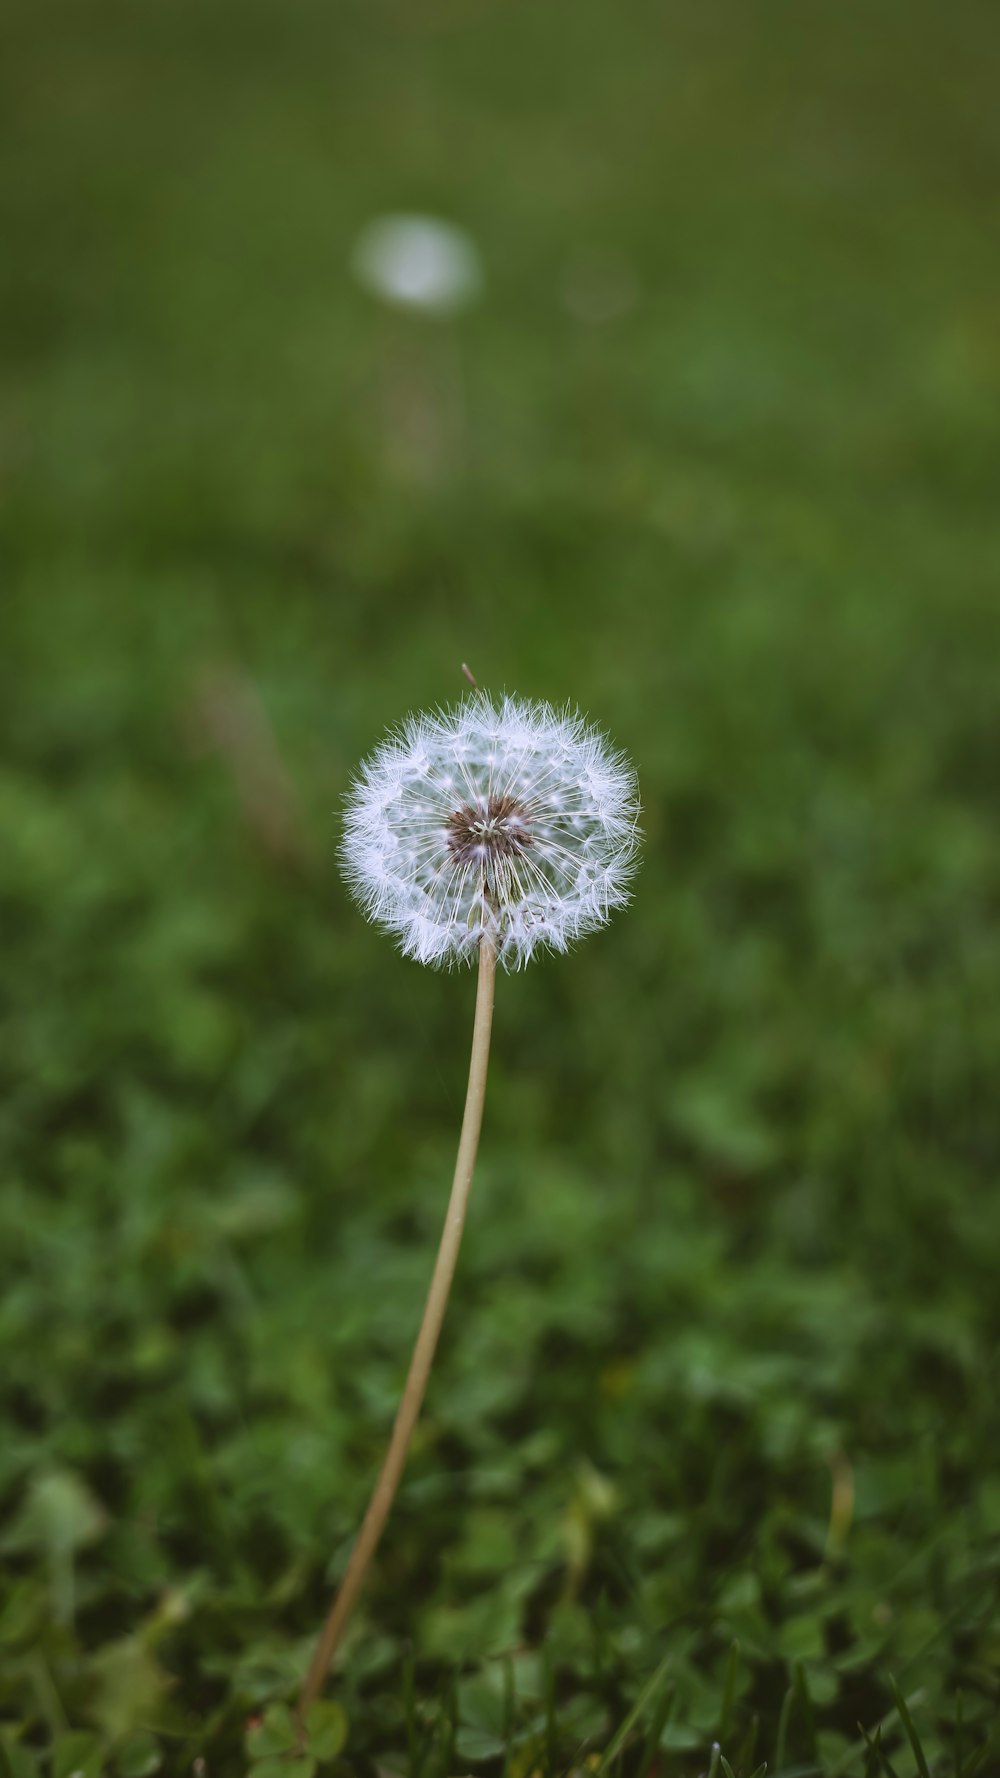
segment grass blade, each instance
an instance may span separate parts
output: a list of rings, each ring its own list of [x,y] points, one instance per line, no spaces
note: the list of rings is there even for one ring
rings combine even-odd
[[[624,1746],[630,1734],[643,1717],[647,1709],[659,1698],[667,1680],[672,1657],[668,1654],[662,1661],[607,1746],[594,1772],[594,1778],[602,1778]]]
[[[719,1745],[725,1741],[729,1728],[734,1700],[741,1651],[739,1640],[734,1638],[730,1646],[726,1669],[718,1732]]]
[[[894,1677],[890,1674],[889,1681],[895,1703],[908,1739],[913,1750],[921,1778],[930,1778],[929,1767],[907,1705]]]
[[[774,1768],[775,1774],[779,1774],[784,1766],[789,1723],[795,1696],[794,1687],[789,1687],[785,1694],[782,1704],[779,1719],[775,1752]]]
[[[815,1760],[816,1756],[816,1736],[814,1714],[804,1664],[797,1660],[794,1671],[794,1687],[799,1716],[807,1737],[809,1758]]]
[[[896,1774],[881,1744],[882,1731],[886,1718],[876,1726],[874,1737],[870,1737],[862,1724],[858,1724],[863,1741],[868,1751],[866,1763],[865,1778],[877,1778],[880,1770],[884,1772],[888,1778],[896,1778]],[[897,1713],[891,1712],[892,1717]]]
[[[641,1776],[648,1772],[660,1744],[661,1737],[672,1715],[677,1696],[676,1687],[665,1687],[654,1710],[649,1729],[643,1745],[643,1749],[638,1769]]]
[[[755,1755],[760,1725],[760,1719],[758,1714],[754,1713],[746,1730],[736,1758],[736,1771],[741,1774],[750,1768]]]

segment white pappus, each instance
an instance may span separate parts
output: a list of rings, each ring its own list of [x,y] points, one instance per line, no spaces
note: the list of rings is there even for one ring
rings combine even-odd
[[[403,953],[431,966],[472,961],[485,934],[493,940],[499,961],[508,969],[521,967],[541,948],[564,952],[573,941],[605,923],[612,910],[626,904],[638,854],[639,785],[629,761],[576,712],[506,695],[498,704],[478,691],[448,710],[411,716],[364,761],[347,797],[341,857],[347,882],[366,914],[397,938]]]

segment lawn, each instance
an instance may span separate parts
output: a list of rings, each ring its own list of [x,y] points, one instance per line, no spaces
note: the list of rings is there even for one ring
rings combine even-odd
[[[0,70],[0,722],[0,1081],[0,1773],[5,1778],[306,1778],[720,1777],[967,1778],[1000,1773],[1000,825],[1000,304],[998,16],[984,0],[875,4],[453,5],[447,0],[177,0],[158,6],[13,3]],[[305,1758],[290,1758],[289,1713],[385,1447],[434,1257],[461,1113],[475,983],[406,962],[352,905],[337,871],[340,806],[356,764],[406,712],[459,699],[465,660],[487,688],[581,706],[637,764],[646,836],[633,906],[575,952],[500,978],[483,1146],[455,1291],[410,1468]],[[352,243],[371,216],[416,208],[464,227],[484,266],[481,300],[450,321],[390,311],[351,278]]]

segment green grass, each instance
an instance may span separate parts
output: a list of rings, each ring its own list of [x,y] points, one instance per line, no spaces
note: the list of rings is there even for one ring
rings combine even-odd
[[[996,11],[985,4],[665,7],[205,2],[15,5],[0,70],[2,625],[0,1195],[0,1774],[306,1775],[286,1754],[291,1702],[382,1452],[426,1288],[461,1110],[473,983],[403,963],[348,903],[335,869],[336,807],[355,762],[404,712],[458,695],[463,658],[489,686],[580,703],[637,761],[648,837],[634,908],[582,948],[501,983],[483,1150],[460,1272],[425,1415],[395,1515],[311,1742],[320,1770],[419,1777],[737,1773],[962,1777],[999,1771],[1000,834],[997,829],[1000,373]],[[354,233],[375,212],[436,209],[469,227],[485,257],[486,300],[450,331],[379,314],[346,273]],[[283,830],[246,818],[231,757],[205,733],[234,683],[255,685],[295,794]],[[638,300],[602,327],[572,317],[561,292],[593,256],[629,270]]]

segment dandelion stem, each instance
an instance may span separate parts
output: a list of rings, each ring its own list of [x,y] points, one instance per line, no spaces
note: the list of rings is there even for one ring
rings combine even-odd
[[[480,944],[476,1007],[467,1092],[452,1189],[429,1292],[402,1397],[384,1462],[342,1581],[326,1620],[299,1700],[299,1733],[304,1732],[305,1713],[321,1692],[334,1655],[344,1633],[388,1517],[400,1481],[425,1392],[448,1301],[462,1237],[481,1128],[493,1016],[496,952],[492,938],[484,935]]]

